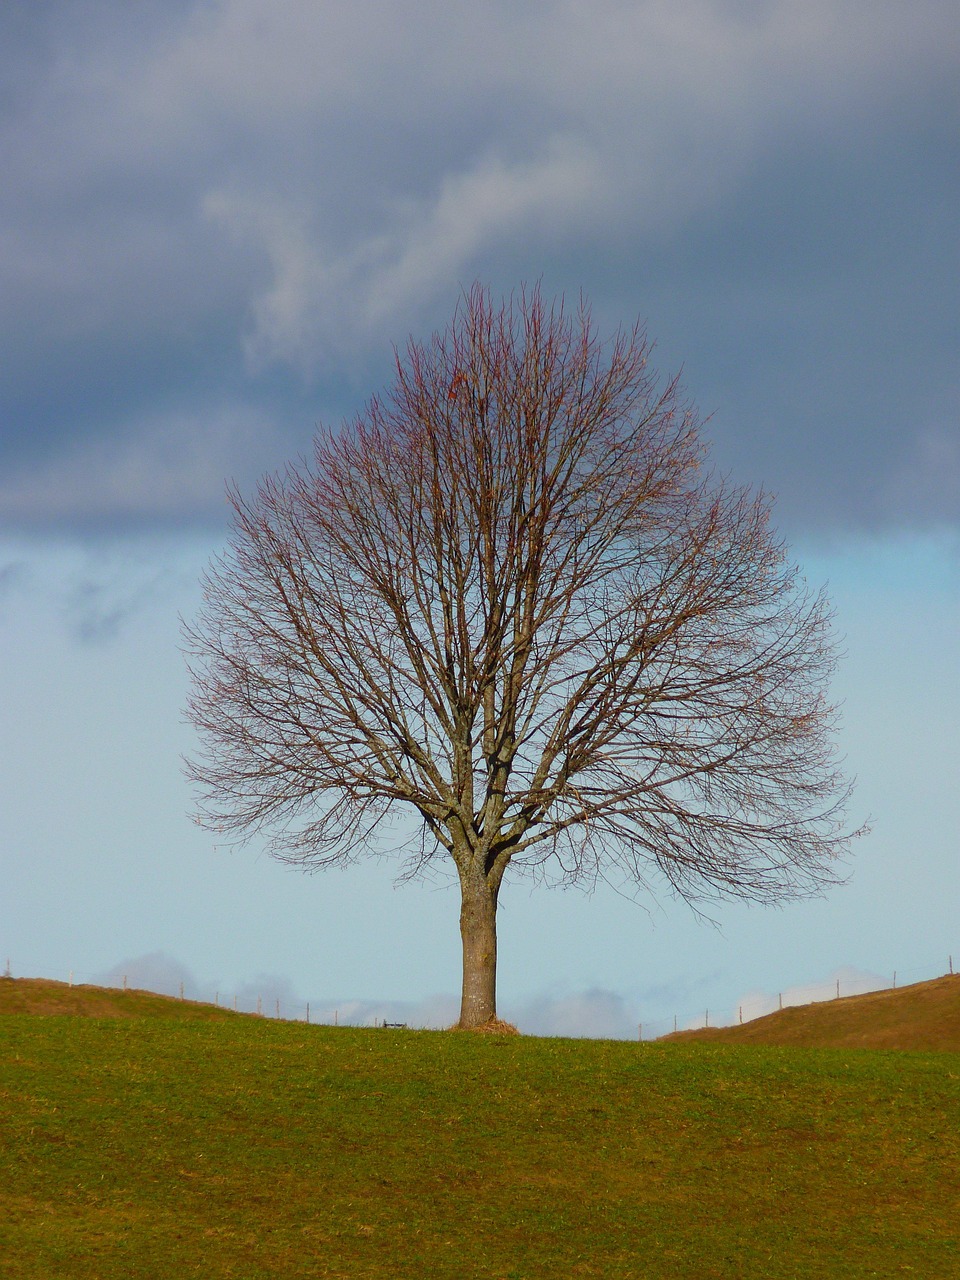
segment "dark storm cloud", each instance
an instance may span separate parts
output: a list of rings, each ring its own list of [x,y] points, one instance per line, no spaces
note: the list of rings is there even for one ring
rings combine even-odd
[[[708,413],[721,462],[780,492],[782,513],[796,529],[953,522],[960,516],[957,359],[957,28],[953,0],[873,0],[839,6],[826,0],[711,0],[455,6],[437,3],[322,6],[296,0],[275,11],[251,0],[131,6],[62,2],[4,7],[0,21],[0,344],[0,519],[9,527],[125,527],[146,521],[218,520],[225,475],[245,480],[303,448],[317,419],[349,412],[389,373],[389,344],[445,322],[461,285],[478,276],[499,289],[542,276],[545,291],[585,289],[604,328],[643,315],[667,372],[685,362],[689,393]]]

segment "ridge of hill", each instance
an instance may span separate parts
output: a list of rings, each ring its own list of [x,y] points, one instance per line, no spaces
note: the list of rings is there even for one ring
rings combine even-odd
[[[742,1024],[718,1028],[704,1028],[668,1034],[662,1040],[707,1040],[718,1043],[775,1045],[809,1048],[852,1048],[960,1051],[960,975],[951,975],[902,987],[790,1007]]]
[[[101,1018],[167,1018],[213,1020],[242,1016],[219,1006],[169,996],[138,989],[118,989],[85,984],[73,985],[49,979],[2,977],[0,981],[0,1014],[67,1015]]]
[[[898,988],[795,1006],[734,1026],[683,1031],[660,1037],[662,1041],[706,1040],[718,1043],[775,1045],[809,1048],[853,1048],[960,1051],[960,975],[951,975]],[[163,995],[139,989],[124,990],[85,984],[72,985],[50,979],[0,977],[0,1014],[65,1015],[99,1018],[153,1018],[209,1020],[256,1016],[232,1011],[222,1006]]]

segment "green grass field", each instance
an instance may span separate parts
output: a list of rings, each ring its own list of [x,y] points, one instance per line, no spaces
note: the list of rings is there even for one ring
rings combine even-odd
[[[168,1000],[165,1016],[109,1017],[7,1012],[0,1019],[0,1275],[25,1280],[126,1280],[130,1277],[764,1277],[960,1277],[960,1059],[955,1054],[679,1042],[646,1044],[306,1026],[214,1011],[206,1017]],[[20,984],[3,983],[6,1009]],[[141,999],[134,993],[106,993],[116,1001]]]

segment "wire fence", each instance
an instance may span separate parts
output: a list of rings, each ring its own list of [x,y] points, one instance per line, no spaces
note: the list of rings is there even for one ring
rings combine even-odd
[[[238,990],[217,989],[215,985],[199,983],[191,976],[148,975],[136,972],[136,965],[128,972],[70,970],[52,975],[44,974],[45,979],[64,983],[68,988],[90,986],[134,993],[140,991],[182,1001],[206,1004],[237,1013],[315,1025],[400,1028],[413,1025],[402,1002],[349,1000],[302,1000],[290,991],[287,984],[278,984],[272,978],[243,984]],[[452,1002],[436,1000],[439,1021],[418,1021],[417,1026],[450,1025],[457,1017]],[[18,973],[8,957],[1,975],[7,978],[38,976]],[[415,1006],[423,1014],[422,1006]]]
[[[864,972],[850,968],[841,970],[828,978],[817,982],[790,986],[776,992],[757,990],[744,995],[734,1007],[706,1008],[692,1016],[655,1017],[639,1023],[637,1028],[639,1040],[652,1040],[683,1031],[725,1027],[749,1022],[787,1008],[823,1002],[888,990],[955,974],[953,955],[947,955],[941,968],[934,961],[926,966],[894,971],[888,975]]]
[[[281,989],[273,979],[247,983],[236,990],[219,990],[215,986],[199,984],[186,972],[181,976],[72,970],[52,977],[70,987],[89,985],[132,992],[138,990],[181,1000],[207,1004],[238,1013],[315,1025],[430,1029],[452,1025],[458,1017],[458,1003],[453,996],[418,1002],[343,1000],[301,1000],[284,984]],[[746,1023],[782,1009],[902,987],[955,973],[954,956],[949,954],[940,965],[935,962],[885,975],[846,968],[818,982],[791,986],[779,991],[755,990],[741,997],[735,1005],[644,1017],[643,1007],[637,1007],[633,1036],[647,1042],[678,1032]],[[628,1024],[587,1034],[628,1038]],[[3,977],[28,976],[15,974],[8,958]]]

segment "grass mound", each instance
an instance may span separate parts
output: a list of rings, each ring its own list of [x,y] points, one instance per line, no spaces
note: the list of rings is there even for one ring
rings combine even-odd
[[[740,1025],[723,1028],[708,1028],[671,1034],[665,1040],[690,1040],[734,1044],[758,1044],[828,1048],[858,1048],[945,1051],[960,1051],[960,975],[953,975],[905,987],[788,1008]]]

